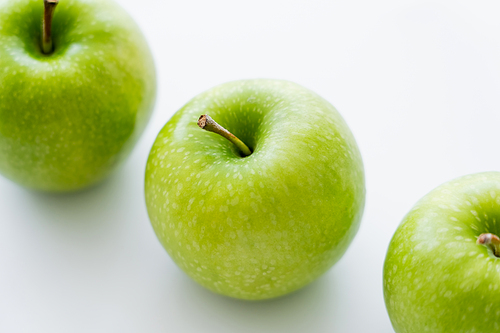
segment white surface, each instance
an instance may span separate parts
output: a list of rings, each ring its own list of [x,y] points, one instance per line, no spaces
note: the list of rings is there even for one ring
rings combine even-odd
[[[499,1],[412,1],[390,0],[369,1],[271,0],[237,1],[224,0],[198,1],[120,0],[121,4],[135,17],[149,41],[156,59],[159,78],[159,96],[155,112],[148,128],[128,162],[109,180],[97,188],[78,194],[62,196],[31,193],[0,177],[0,332],[73,332],[220,332],[288,332],[363,332],[378,333],[393,332],[384,306],[382,290],[382,265],[390,238],[404,215],[418,199],[440,183],[461,175],[500,169],[500,5]],[[367,180],[367,203],[361,229],[347,253],[337,265],[315,283],[290,296],[267,302],[243,302],[214,295],[195,284],[176,267],[158,242],[148,221],[143,195],[143,173],[149,150],[159,130],[177,109],[200,92],[225,81],[257,77],[289,79],[312,89],[334,104],[347,121],[356,137],[364,158]]]

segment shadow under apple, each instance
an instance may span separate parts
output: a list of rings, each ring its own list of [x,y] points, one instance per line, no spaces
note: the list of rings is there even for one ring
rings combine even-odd
[[[243,301],[215,294],[198,285],[184,275],[178,279],[179,286],[168,298],[174,298],[178,308],[178,315],[183,316],[189,312],[191,320],[191,328],[192,332],[213,331],[218,330],[240,332],[270,332],[275,333],[306,332],[312,327],[325,327],[322,322],[326,323],[337,311],[330,300],[338,296],[335,273],[331,271],[326,274],[311,284],[293,293],[279,298],[263,301]]]

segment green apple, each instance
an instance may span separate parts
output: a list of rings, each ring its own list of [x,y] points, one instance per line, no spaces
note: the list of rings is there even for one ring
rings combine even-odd
[[[56,9],[52,20],[42,0],[0,0],[0,174],[28,188],[47,191],[73,191],[89,186],[105,178],[129,153],[146,125],[154,104],[156,89],[155,71],[152,56],[144,38],[131,18],[116,3],[106,0],[62,0]],[[46,6],[57,1],[45,0]]]
[[[500,331],[500,241],[496,235],[500,235],[500,172],[490,172],[471,175],[451,181],[437,188],[421,199],[403,220],[390,243],[384,267],[384,292],[386,306],[394,328],[397,333],[421,333],[425,332],[440,333],[469,332],[483,333]]]
[[[361,157],[354,139],[344,120],[331,104],[316,94],[296,84],[284,81],[260,79],[231,82],[214,88],[194,98],[173,116],[159,134],[152,148],[146,168],[145,191],[148,213],[157,236],[174,261],[193,279],[214,292],[241,299],[265,299],[280,296],[301,288],[328,270],[343,254],[358,230],[365,201],[364,175]],[[204,131],[196,125],[201,114],[207,114],[237,137],[251,151],[247,154],[222,136]]]

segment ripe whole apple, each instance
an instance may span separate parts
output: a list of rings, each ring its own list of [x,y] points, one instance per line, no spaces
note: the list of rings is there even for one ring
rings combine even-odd
[[[445,183],[422,198],[403,220],[390,243],[384,267],[384,291],[386,307],[396,333],[405,333],[500,332],[500,246],[500,196],[500,172],[490,172],[467,176]]]
[[[55,10],[52,21],[45,21],[43,0],[0,0],[0,174],[28,188],[47,191],[73,191],[89,186],[105,178],[129,153],[146,125],[154,104],[156,89],[155,71],[152,56],[144,38],[133,20],[114,2],[106,0],[62,0]],[[50,28],[50,44],[45,45],[45,26]],[[57,1],[46,0],[46,4]]]
[[[152,148],[146,168],[145,191],[148,213],[157,236],[171,257],[191,278],[214,292],[237,298],[257,300],[277,297],[301,288],[324,273],[343,255],[358,229],[361,220],[365,198],[364,175],[361,157],[354,139],[344,120],[331,104],[311,91],[291,82],[259,79],[231,82],[216,87],[194,98],[175,114],[160,132]],[[234,145],[221,136],[204,131],[196,125],[201,114],[207,114],[242,141],[252,152],[247,157]]]

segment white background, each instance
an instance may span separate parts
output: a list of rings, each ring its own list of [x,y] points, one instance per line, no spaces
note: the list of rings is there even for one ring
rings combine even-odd
[[[363,332],[378,333],[393,332],[384,304],[382,289],[382,266],[389,241],[403,216],[419,198],[441,183],[464,174],[500,169],[500,1],[409,1],[393,0],[363,1],[303,0],[203,1],[119,0],[140,25],[150,44],[157,63],[159,86],[157,105],[149,126],[127,163],[107,181],[94,189],[71,195],[49,195],[30,192],[0,177],[0,332],[72,332],[181,332],[273,332]],[[244,302],[212,294],[194,283],[175,266],[157,240],[148,220],[143,195],[143,174],[149,150],[158,132],[175,111],[197,94],[215,85],[231,80],[262,77],[292,80],[317,92],[335,105],[350,125],[363,154],[367,180],[367,203],[361,229],[345,256],[322,278],[300,291],[283,298],[264,302]]]

